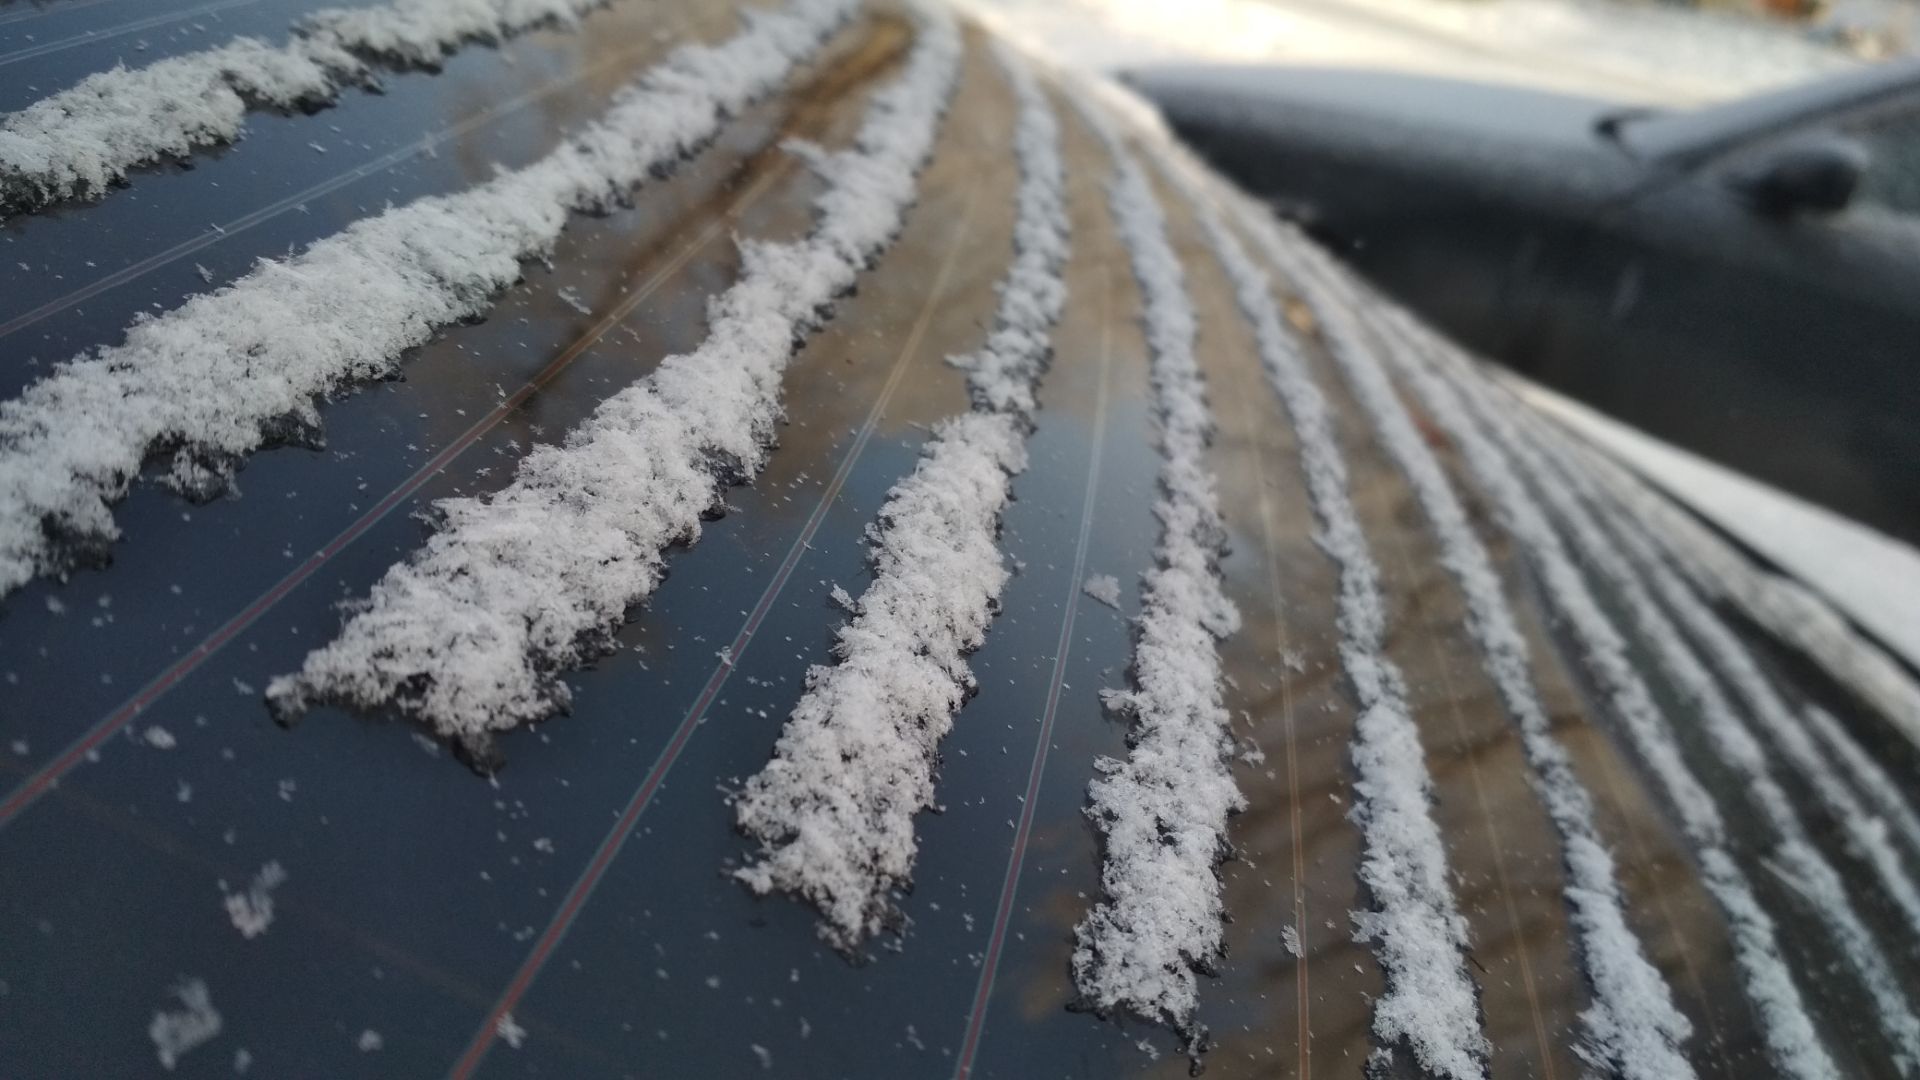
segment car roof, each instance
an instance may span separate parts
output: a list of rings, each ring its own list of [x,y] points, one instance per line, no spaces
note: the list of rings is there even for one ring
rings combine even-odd
[[[1863,66],[1848,72],[1695,109],[1648,112],[1621,126],[1622,143],[1645,158],[1683,165],[1698,162],[1742,145],[1827,116],[1912,94],[1920,82],[1920,60],[1904,58]]]

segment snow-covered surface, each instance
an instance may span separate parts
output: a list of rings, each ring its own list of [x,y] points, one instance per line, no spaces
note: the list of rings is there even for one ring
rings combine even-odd
[[[1861,800],[1730,627],[1681,580],[1631,513],[1610,513],[1601,491],[1586,470],[1555,440],[1559,433],[1536,423],[1530,433],[1546,464],[1548,480],[1575,494],[1592,517],[1603,520],[1609,537],[1628,558],[1632,572],[1651,585],[1665,608],[1704,653],[1784,760],[1811,788],[1831,819],[1838,823],[1852,853],[1869,866],[1887,896],[1907,920],[1910,934],[1920,941],[1920,894],[1887,833],[1886,826]],[[1732,737],[1744,769],[1752,770],[1761,759],[1757,747],[1736,732]],[[1837,731],[1831,734],[1855,754],[1863,754],[1850,738]],[[1772,800],[1778,789],[1756,781],[1754,791]],[[1710,717],[1710,724],[1725,718]]]
[[[1920,550],[1818,506],[1647,435],[1547,389],[1514,377],[1509,379],[1525,399],[1548,412],[1627,464],[1636,472],[1814,590],[1911,664],[1920,665]]]
[[[724,118],[774,88],[848,16],[853,0],[795,0],[786,9],[749,19],[747,28],[725,44],[684,46],[621,93],[604,115],[537,163],[456,195],[428,197],[357,223],[284,262],[267,260],[231,286],[130,326],[124,342],[74,358],[0,406],[0,596],[37,574],[61,571],[72,547],[102,547],[118,535],[110,504],[122,496],[150,452],[177,445],[168,482],[201,495],[217,491],[243,459],[280,431],[318,425],[318,398],[390,373],[404,351],[429,340],[444,327],[487,310],[495,294],[520,278],[522,261],[547,251],[573,212],[600,208],[711,139]]]
[[[1502,408],[1476,384],[1468,394],[1470,408],[1562,524],[1582,560],[1597,571],[1624,606],[1659,669],[1687,703],[1719,759],[1743,779],[1749,803],[1775,837],[1774,854],[1808,902],[1846,964],[1855,970],[1869,993],[1902,1072],[1920,1063],[1920,1027],[1897,977],[1886,960],[1884,946],[1862,921],[1830,861],[1817,848],[1792,801],[1775,776],[1770,757],[1678,626],[1655,599],[1641,568],[1632,564],[1621,549],[1619,530],[1610,535],[1573,491],[1578,479],[1553,470],[1538,446],[1521,434],[1513,408]],[[1912,900],[1912,886],[1900,872],[1895,880]]]
[[[1829,712],[1817,706],[1808,705],[1802,715],[1823,743],[1834,755],[1877,813],[1903,839],[1914,855],[1920,856],[1920,816],[1887,771],[1852,738]]]
[[[1100,758],[1086,811],[1104,838],[1101,900],[1076,927],[1071,971],[1083,1000],[1102,1013],[1124,1009],[1150,1021],[1169,1024],[1186,1036],[1190,1054],[1202,1049],[1205,1034],[1196,1027],[1197,975],[1222,959],[1224,906],[1216,866],[1228,851],[1227,819],[1245,805],[1229,769],[1233,750],[1215,641],[1239,627],[1239,613],[1223,591],[1218,562],[1226,538],[1205,451],[1214,426],[1195,354],[1197,325],[1183,270],[1166,234],[1166,222],[1146,176],[1099,103],[1081,95],[1075,103],[1106,143],[1115,168],[1108,188],[1110,211],[1142,292],[1142,324],[1150,353],[1151,404],[1158,421],[1162,464],[1155,512],[1161,524],[1155,566],[1144,577],[1130,673],[1131,690],[1105,692],[1109,708],[1132,719],[1128,759]]]
[[[1744,988],[1757,1016],[1775,1067],[1784,1075],[1811,1080],[1837,1077],[1837,1067],[1821,1042],[1778,943],[1773,919],[1760,904],[1747,877],[1728,853],[1727,824],[1719,807],[1686,763],[1670,725],[1629,653],[1627,641],[1594,596],[1563,541],[1520,478],[1505,450],[1490,438],[1482,410],[1468,411],[1478,372],[1462,372],[1452,381],[1428,366],[1431,352],[1446,346],[1374,294],[1364,300],[1394,368],[1428,414],[1452,439],[1480,484],[1499,508],[1501,520],[1534,565],[1549,603],[1581,644],[1580,652],[1615,720],[1667,799],[1700,863],[1702,882],[1725,914]],[[1351,299],[1357,286],[1343,273],[1334,278]]]
[[[544,24],[569,24],[609,0],[398,0],[390,5],[320,11],[302,22],[294,39],[277,48],[250,36],[132,70],[119,65],[0,119],[0,210],[29,209],[78,194],[99,197],[132,168],[238,139],[250,108],[314,106],[333,100],[346,85],[369,81],[380,63],[432,63],[471,40],[494,40]]]
[[[272,892],[287,880],[287,874],[278,861],[268,861],[254,876],[245,891],[225,893],[224,904],[232,923],[244,938],[251,939],[265,933],[273,923],[275,906]]]
[[[717,506],[729,481],[754,476],[765,461],[780,409],[782,376],[797,344],[898,231],[955,80],[962,48],[958,30],[944,6],[920,6],[920,32],[903,74],[876,94],[851,149],[806,155],[829,184],[816,201],[818,219],[808,238],[790,243],[743,242],[741,277],[709,303],[709,336],[695,351],[665,358],[652,373],[607,398],[560,443],[537,448],[520,461],[513,483],[494,495],[440,501],[441,527],[420,552],[389,570],[332,643],[309,654],[300,673],[275,679],[268,694],[282,714],[296,715],[317,699],[368,709],[390,707],[463,744],[483,768],[492,760],[492,734],[554,714],[570,700],[561,673],[588,661],[662,577],[667,547],[698,541],[702,515]],[[704,101],[722,93],[742,94],[788,66],[845,12],[845,3],[803,4],[783,15],[764,17],[732,45],[747,55],[701,62],[679,78]]]
[[[169,1072],[174,1070],[182,1056],[220,1034],[223,1024],[221,1015],[212,1004],[208,987],[202,979],[184,978],[168,992],[177,1000],[179,1008],[157,1010],[147,1030],[154,1045],[159,1063]]]
[[[1725,13],[1660,5],[1592,0],[1183,0],[1179,4],[1156,0],[970,0],[1017,32],[1084,66],[1112,69],[1189,60],[1295,63],[1378,69],[1510,83],[1620,101],[1681,104],[1733,97],[1851,67],[1857,59],[1793,26]]]
[[[982,643],[1009,574],[996,532],[1015,475],[1024,468],[1028,413],[1066,295],[1061,274],[1069,240],[1058,125],[1043,91],[1022,59],[1004,50],[1001,58],[1019,105],[1013,141],[1021,170],[1012,265],[1002,284],[996,323],[983,350],[962,362],[974,391],[975,411],[948,420],[937,429],[913,474],[893,488],[883,506],[870,556],[874,576],[838,637],[835,664],[815,667],[766,767],[747,782],[736,799],[737,824],[762,845],[755,859],[735,875],[758,893],[782,890],[801,894],[823,911],[822,935],[838,947],[850,950],[897,918],[888,893],[909,880],[917,851],[914,816],[933,804],[937,749],[974,683],[965,655]]]
[[[1225,223],[1194,167],[1178,161],[1168,173],[1192,206],[1252,328],[1263,368],[1292,420],[1308,494],[1321,526],[1317,542],[1339,566],[1338,618],[1342,662],[1359,705],[1350,752],[1355,772],[1353,818],[1363,832],[1360,875],[1372,907],[1351,912],[1358,940],[1370,943],[1386,977],[1386,991],[1373,1002],[1373,1034],[1382,1047],[1405,1046],[1428,1074],[1462,1080],[1484,1077],[1491,1048],[1482,1027],[1476,989],[1466,967],[1467,928],[1453,891],[1444,842],[1432,813],[1433,785],[1401,673],[1385,653],[1389,611],[1371,549],[1350,494],[1349,476],[1327,400],[1305,365],[1298,343],[1284,325],[1269,280]]]
[[[1303,293],[1333,356],[1383,445],[1407,477],[1439,540],[1443,563],[1460,587],[1468,608],[1467,628],[1482,651],[1484,667],[1517,729],[1535,788],[1564,847],[1565,896],[1581,959],[1592,987],[1592,1003],[1582,1017],[1585,1033],[1583,1056],[1621,1077],[1648,1080],[1694,1075],[1682,1049],[1693,1028],[1674,1003],[1670,989],[1630,926],[1613,855],[1596,822],[1593,798],[1576,774],[1566,748],[1555,735],[1531,675],[1530,650],[1504,594],[1501,579],[1452,486],[1348,311],[1333,297],[1305,251],[1291,243],[1265,209],[1242,202],[1239,216],[1276,267],[1280,267]],[[1308,379],[1275,313],[1263,313],[1259,338],[1270,369],[1292,369],[1287,380]]]

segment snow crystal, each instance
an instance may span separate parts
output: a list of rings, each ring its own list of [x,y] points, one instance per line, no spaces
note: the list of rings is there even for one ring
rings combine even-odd
[[[168,750],[177,747],[177,741],[170,731],[162,727],[155,725],[146,728],[143,733],[143,739],[150,746],[157,749]]]
[[[1082,591],[1088,596],[1105,605],[1118,610],[1121,602],[1121,584],[1113,575],[1095,574],[1087,577],[1082,586]]]
[[[975,410],[939,425],[914,472],[890,491],[874,532],[872,581],[860,599],[843,598],[855,618],[838,634],[835,665],[814,667],[768,763],[742,790],[735,805],[739,828],[762,844],[759,857],[734,875],[759,893],[780,889],[801,894],[822,910],[822,936],[848,950],[896,918],[888,893],[909,879],[917,850],[913,816],[933,804],[936,749],[975,682],[964,657],[983,641],[1008,573],[996,536],[1014,475],[1025,468],[1026,417],[1065,295],[1059,276],[1067,249],[1067,223],[1057,125],[1043,92],[1020,60],[1004,52],[1001,57],[1019,104],[1014,141],[1022,175],[1017,200],[1014,261],[1002,285],[1000,309],[984,350],[956,363],[969,370]]]
[[[1086,813],[1103,835],[1102,898],[1076,927],[1071,971],[1082,998],[1101,1013],[1121,1009],[1180,1030],[1192,1055],[1204,1047],[1205,1033],[1196,1025],[1197,975],[1222,959],[1224,907],[1216,866],[1228,851],[1227,818],[1246,804],[1231,775],[1232,745],[1215,642],[1239,627],[1239,613],[1223,591],[1218,562],[1225,540],[1215,483],[1205,455],[1213,424],[1194,350],[1197,327],[1181,264],[1166,235],[1165,218],[1142,168],[1116,132],[1103,106],[1082,96],[1075,102],[1107,146],[1115,167],[1108,186],[1110,211],[1140,287],[1162,464],[1155,510],[1162,527],[1154,567],[1144,578],[1128,690],[1107,692],[1108,706],[1132,719],[1127,760],[1099,759]]]
[[[1229,279],[1243,314],[1252,325],[1263,367],[1293,422],[1309,496],[1321,524],[1320,545],[1340,565],[1339,620],[1343,664],[1360,705],[1350,754],[1356,771],[1354,819],[1362,828],[1364,848],[1359,872],[1375,906],[1352,913],[1359,940],[1372,942],[1387,979],[1386,992],[1373,1003],[1373,1032],[1382,1045],[1404,1044],[1428,1072],[1457,1080],[1484,1077],[1491,1048],[1481,1027],[1476,989],[1466,970],[1467,929],[1451,887],[1445,847],[1431,812],[1432,784],[1401,674],[1384,652],[1388,610],[1370,546],[1353,503],[1330,408],[1283,323],[1267,279],[1220,217],[1193,167],[1170,169],[1169,178],[1183,190]]]
[[[528,1036],[526,1029],[519,1024],[510,1013],[502,1014],[496,1024],[496,1035],[511,1048],[517,1050],[523,1046]]]
[[[1564,846],[1567,878],[1564,895],[1593,992],[1592,1005],[1583,1016],[1588,1060],[1607,1063],[1619,1076],[1646,1080],[1693,1075],[1681,1048],[1693,1029],[1626,920],[1626,905],[1612,855],[1597,826],[1592,797],[1576,775],[1566,748],[1556,737],[1532,679],[1528,646],[1502,591],[1501,580],[1451,484],[1347,311],[1291,251],[1264,211],[1241,204],[1239,218],[1276,265],[1288,271],[1314,311],[1331,353],[1385,448],[1406,475],[1440,542],[1442,561],[1457,581],[1470,611],[1467,626],[1481,650],[1483,664],[1518,731],[1534,785]],[[1263,356],[1273,339],[1285,366],[1302,369],[1285,338],[1285,324],[1268,303],[1260,321]]]
[[[428,342],[440,329],[485,311],[496,293],[519,279],[521,262],[550,248],[572,212],[602,208],[667,164],[709,142],[724,118],[773,88],[847,16],[854,0],[796,0],[785,10],[753,19],[740,35],[720,46],[687,45],[618,94],[608,112],[540,161],[459,194],[428,197],[356,223],[284,262],[269,261],[232,284],[129,327],[125,342],[73,358],[0,407],[0,595],[38,574],[63,569],[74,546],[100,548],[118,536],[110,504],[122,496],[150,452],[172,448],[169,484],[200,496],[217,492],[243,460],[277,432],[317,427],[319,398],[392,372],[404,350]]]
[[[369,1053],[381,1050],[384,1046],[383,1036],[378,1032],[372,1029],[365,1029],[359,1036],[356,1043],[357,1048],[364,1053]]]
[[[245,892],[225,894],[224,903],[233,925],[248,940],[265,933],[274,920],[274,903],[272,891],[287,880],[287,873],[277,861],[269,861],[256,873]]]
[[[411,560],[392,567],[332,644],[310,653],[300,673],[275,679],[268,696],[282,716],[296,715],[317,699],[372,709],[387,704],[463,745],[482,769],[493,764],[492,733],[552,715],[570,700],[560,674],[599,653],[630,607],[649,595],[663,575],[666,548],[698,540],[702,515],[717,506],[725,483],[757,474],[767,455],[780,405],[780,379],[796,345],[897,232],[957,72],[962,43],[948,11],[930,7],[904,74],[876,95],[852,149],[812,155],[828,186],[815,202],[821,218],[808,238],[794,243],[743,242],[741,277],[709,305],[709,337],[693,352],[665,358],[651,374],[606,399],[558,445],[539,446],[520,461],[514,482],[493,496],[441,500],[442,528]],[[684,104],[661,116],[666,94],[694,94],[703,138],[726,104],[770,83],[844,14],[845,2],[807,2],[782,15],[760,17],[735,43],[669,64],[677,84],[660,75],[619,107],[643,109],[650,120],[627,137],[684,128]],[[636,163],[656,155],[607,143],[599,151]],[[697,90],[671,90],[695,73]]]
[[[1292,924],[1282,926],[1281,935],[1282,945],[1289,954],[1297,959],[1304,957],[1303,947],[1297,930]]]
[[[147,1031],[155,1046],[158,1059],[165,1070],[172,1071],[182,1056],[218,1035],[222,1028],[221,1016],[211,1003],[209,991],[204,981],[196,978],[184,978],[169,991],[182,1007],[171,1011],[156,1011]]]
[[[172,57],[138,69],[117,66],[0,119],[0,209],[31,209],[74,195],[101,196],[133,168],[238,139],[249,109],[311,107],[332,102],[346,85],[373,81],[375,62],[432,63],[468,40],[491,40],[555,21],[571,22],[607,0],[399,0],[385,7],[322,11],[306,18],[294,40],[278,48],[252,37],[240,37],[215,48]]]
[[[1736,960],[1776,1065],[1786,1075],[1808,1078],[1837,1076],[1835,1065],[1821,1043],[1777,944],[1774,923],[1753,893],[1751,883],[1727,853],[1726,826],[1718,806],[1687,766],[1669,724],[1628,652],[1627,642],[1595,599],[1561,539],[1515,471],[1506,453],[1489,438],[1485,410],[1469,411],[1461,393],[1422,363],[1428,354],[1415,352],[1414,342],[1438,345],[1422,329],[1371,293],[1364,301],[1372,311],[1390,316],[1384,350],[1429,413],[1458,446],[1471,471],[1502,509],[1502,520],[1536,565],[1549,601],[1581,642],[1579,651],[1634,748],[1677,812],[1682,829],[1698,855],[1704,884],[1728,919]],[[1302,238],[1293,247],[1312,262],[1319,279],[1337,288],[1343,308],[1355,306],[1354,284]]]

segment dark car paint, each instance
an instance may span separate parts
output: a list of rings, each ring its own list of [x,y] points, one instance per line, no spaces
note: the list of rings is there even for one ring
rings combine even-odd
[[[1920,322],[1920,229],[1858,207],[1834,216],[1756,213],[1731,182],[1770,142],[1888,102],[1920,102],[1920,68],[1902,63],[1800,89],[1685,114],[1638,115],[1550,93],[1380,73],[1228,68],[1158,68],[1129,76],[1210,161],[1334,243],[1369,275],[1434,321],[1497,360],[1656,434],[1911,541],[1920,537],[1920,377],[1913,358]]]

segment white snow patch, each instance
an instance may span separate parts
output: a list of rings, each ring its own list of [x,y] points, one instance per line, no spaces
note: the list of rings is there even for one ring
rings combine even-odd
[[[1450,435],[1475,476],[1500,507],[1504,523],[1534,563],[1549,601],[1581,642],[1580,653],[1632,745],[1666,795],[1701,863],[1703,882],[1729,921],[1736,962],[1777,1068],[1786,1076],[1827,1079],[1838,1076],[1835,1065],[1820,1041],[1777,943],[1773,920],[1760,905],[1747,878],[1727,853],[1726,824],[1716,803],[1687,766],[1669,724],[1628,653],[1627,642],[1594,597],[1563,542],[1517,474],[1506,453],[1489,438],[1482,410],[1469,411],[1461,392],[1425,365],[1429,352],[1416,352],[1416,343],[1439,347],[1426,331],[1371,293],[1364,302],[1377,318],[1390,319],[1382,336],[1385,352],[1433,419]],[[1294,246],[1312,259],[1321,279],[1339,288],[1342,307],[1355,307],[1357,286],[1303,238]],[[1478,375],[1461,378],[1465,387]]]
[[[494,295],[520,278],[522,261],[547,251],[573,212],[601,208],[647,179],[652,170],[708,143],[724,118],[773,88],[848,15],[854,0],[795,0],[787,9],[749,19],[747,30],[720,46],[684,46],[618,94],[608,111],[542,160],[461,193],[429,197],[360,221],[283,262],[267,261],[235,283],[129,327],[125,342],[73,358],[0,407],[0,594],[64,565],[67,541],[98,547],[118,537],[110,505],[123,495],[147,456],[158,447],[176,447],[167,483],[188,493],[213,494],[270,435],[293,435],[319,425],[318,399],[391,372],[405,349],[425,343],[444,327],[487,310]]]
[[[969,371],[975,410],[938,426],[913,474],[894,487],[881,511],[870,554],[874,578],[859,600],[836,594],[855,616],[837,637],[835,665],[815,667],[766,767],[748,781],[736,799],[739,828],[762,844],[757,859],[734,875],[760,894],[777,889],[799,893],[821,909],[821,934],[841,949],[851,949],[897,917],[888,893],[909,879],[917,851],[913,816],[933,803],[937,747],[975,683],[964,657],[982,643],[1008,575],[996,530],[1015,475],[1025,467],[1026,419],[1065,297],[1061,274],[1069,240],[1057,124],[1041,88],[1017,56],[1000,54],[1019,105],[1014,141],[1022,175],[1017,196],[1014,262],[1002,284],[1000,309],[984,350],[955,363]]]
[[[1128,759],[1100,758],[1089,792],[1088,816],[1103,835],[1102,898],[1076,927],[1072,972],[1081,998],[1101,1013],[1122,1009],[1182,1032],[1190,1055],[1199,1053],[1206,1037],[1196,1022],[1196,971],[1209,969],[1222,958],[1224,905],[1216,867],[1228,850],[1227,819],[1246,804],[1231,775],[1232,744],[1215,641],[1239,628],[1239,613],[1223,591],[1218,562],[1226,537],[1205,452],[1213,426],[1195,353],[1197,325],[1181,265],[1166,235],[1165,218],[1143,171],[1099,104],[1080,96],[1076,103],[1108,147],[1115,166],[1108,189],[1111,214],[1142,292],[1143,326],[1150,353],[1151,396],[1162,457],[1156,513],[1161,525],[1155,567],[1145,575],[1131,669],[1131,690],[1106,692],[1108,706],[1132,718]]]
[[[359,1036],[356,1042],[357,1048],[364,1053],[376,1052],[384,1048],[384,1038],[379,1032],[372,1029],[365,1029]]]
[[[373,709],[387,704],[464,745],[483,768],[493,759],[493,733],[552,715],[570,700],[561,673],[596,655],[632,606],[650,594],[662,575],[667,547],[698,540],[702,514],[716,506],[728,481],[756,475],[767,455],[780,405],[781,377],[796,345],[897,232],[957,73],[961,42],[948,11],[930,6],[904,75],[876,95],[852,149],[810,155],[829,185],[816,201],[819,219],[810,237],[794,243],[742,242],[742,277],[709,304],[709,336],[694,352],[665,358],[651,374],[607,398],[559,444],[538,447],[520,461],[514,483],[490,497],[443,499],[441,530],[409,560],[390,569],[332,643],[310,654],[300,673],[274,679],[268,696],[282,714],[296,714],[318,699]],[[733,44],[682,60],[676,80],[717,67],[733,79],[697,78],[703,132],[718,115],[722,92],[738,101],[782,72],[845,13],[845,2],[802,2],[786,14],[761,17]],[[652,91],[629,97],[626,105],[660,106]]]
[[[1303,947],[1297,929],[1291,923],[1282,927],[1281,934],[1282,945],[1289,954],[1297,959],[1304,957]]]
[[[331,102],[348,84],[371,82],[377,65],[432,63],[469,40],[495,40],[545,23],[572,22],[605,0],[398,0],[388,6],[317,12],[302,22],[294,39],[277,48],[253,37],[239,37],[212,49],[172,57],[141,68],[117,66],[0,119],[0,210],[31,209],[75,195],[99,197],[133,168],[239,139],[249,109],[310,107]]]
[[[174,749],[177,745],[177,739],[170,731],[157,725],[146,727],[143,733],[143,740],[150,746],[157,749],[167,750]]]
[[[180,1009],[156,1011],[147,1031],[155,1046],[159,1063],[168,1071],[174,1070],[181,1056],[217,1036],[222,1030],[222,1018],[212,1004],[206,982],[197,978],[184,978],[168,991],[181,1005]]]
[[[1364,845],[1359,874],[1371,895],[1373,909],[1352,912],[1358,940],[1371,942],[1386,976],[1386,992],[1373,1002],[1373,1033],[1382,1046],[1404,1044],[1428,1072],[1457,1080],[1484,1077],[1491,1048],[1481,1024],[1476,989],[1466,969],[1467,927],[1453,893],[1444,844],[1431,812],[1432,784],[1402,676],[1384,651],[1388,610],[1369,543],[1351,498],[1347,468],[1339,447],[1329,406],[1280,316],[1268,280],[1223,221],[1200,180],[1198,167],[1181,162],[1166,175],[1184,194],[1231,283],[1241,311],[1252,326],[1263,367],[1293,421],[1308,492],[1321,526],[1318,543],[1340,567],[1339,616],[1341,656],[1360,706],[1350,752],[1356,772],[1353,818],[1361,827]]]
[[[1088,575],[1082,586],[1082,590],[1086,595],[1107,606],[1119,610],[1121,600],[1121,584],[1115,576],[1104,574]]]
[[[248,940],[266,933],[274,919],[274,902],[272,891],[287,880],[287,873],[277,861],[268,861],[254,876],[244,893],[225,893],[224,903],[234,927]]]
[[[1500,578],[1453,487],[1346,310],[1294,254],[1264,209],[1238,202],[1239,218],[1270,258],[1294,280],[1315,312],[1331,353],[1386,449],[1407,477],[1440,542],[1442,561],[1456,580],[1468,605],[1467,627],[1482,651],[1483,665],[1518,730],[1530,777],[1564,846],[1567,881],[1564,894],[1593,993],[1592,1004],[1583,1015],[1586,1059],[1604,1063],[1619,1076],[1645,1080],[1694,1075],[1681,1048],[1693,1029],[1674,1003],[1670,989],[1629,925],[1614,859],[1597,825],[1592,797],[1575,773],[1565,746],[1557,739],[1532,679],[1530,651],[1504,595]],[[1274,351],[1305,375],[1277,312],[1268,301],[1259,319],[1262,354]]]
[[[501,1016],[496,1024],[496,1035],[511,1048],[517,1050],[523,1046],[528,1036],[526,1029],[519,1024],[509,1012]]]

